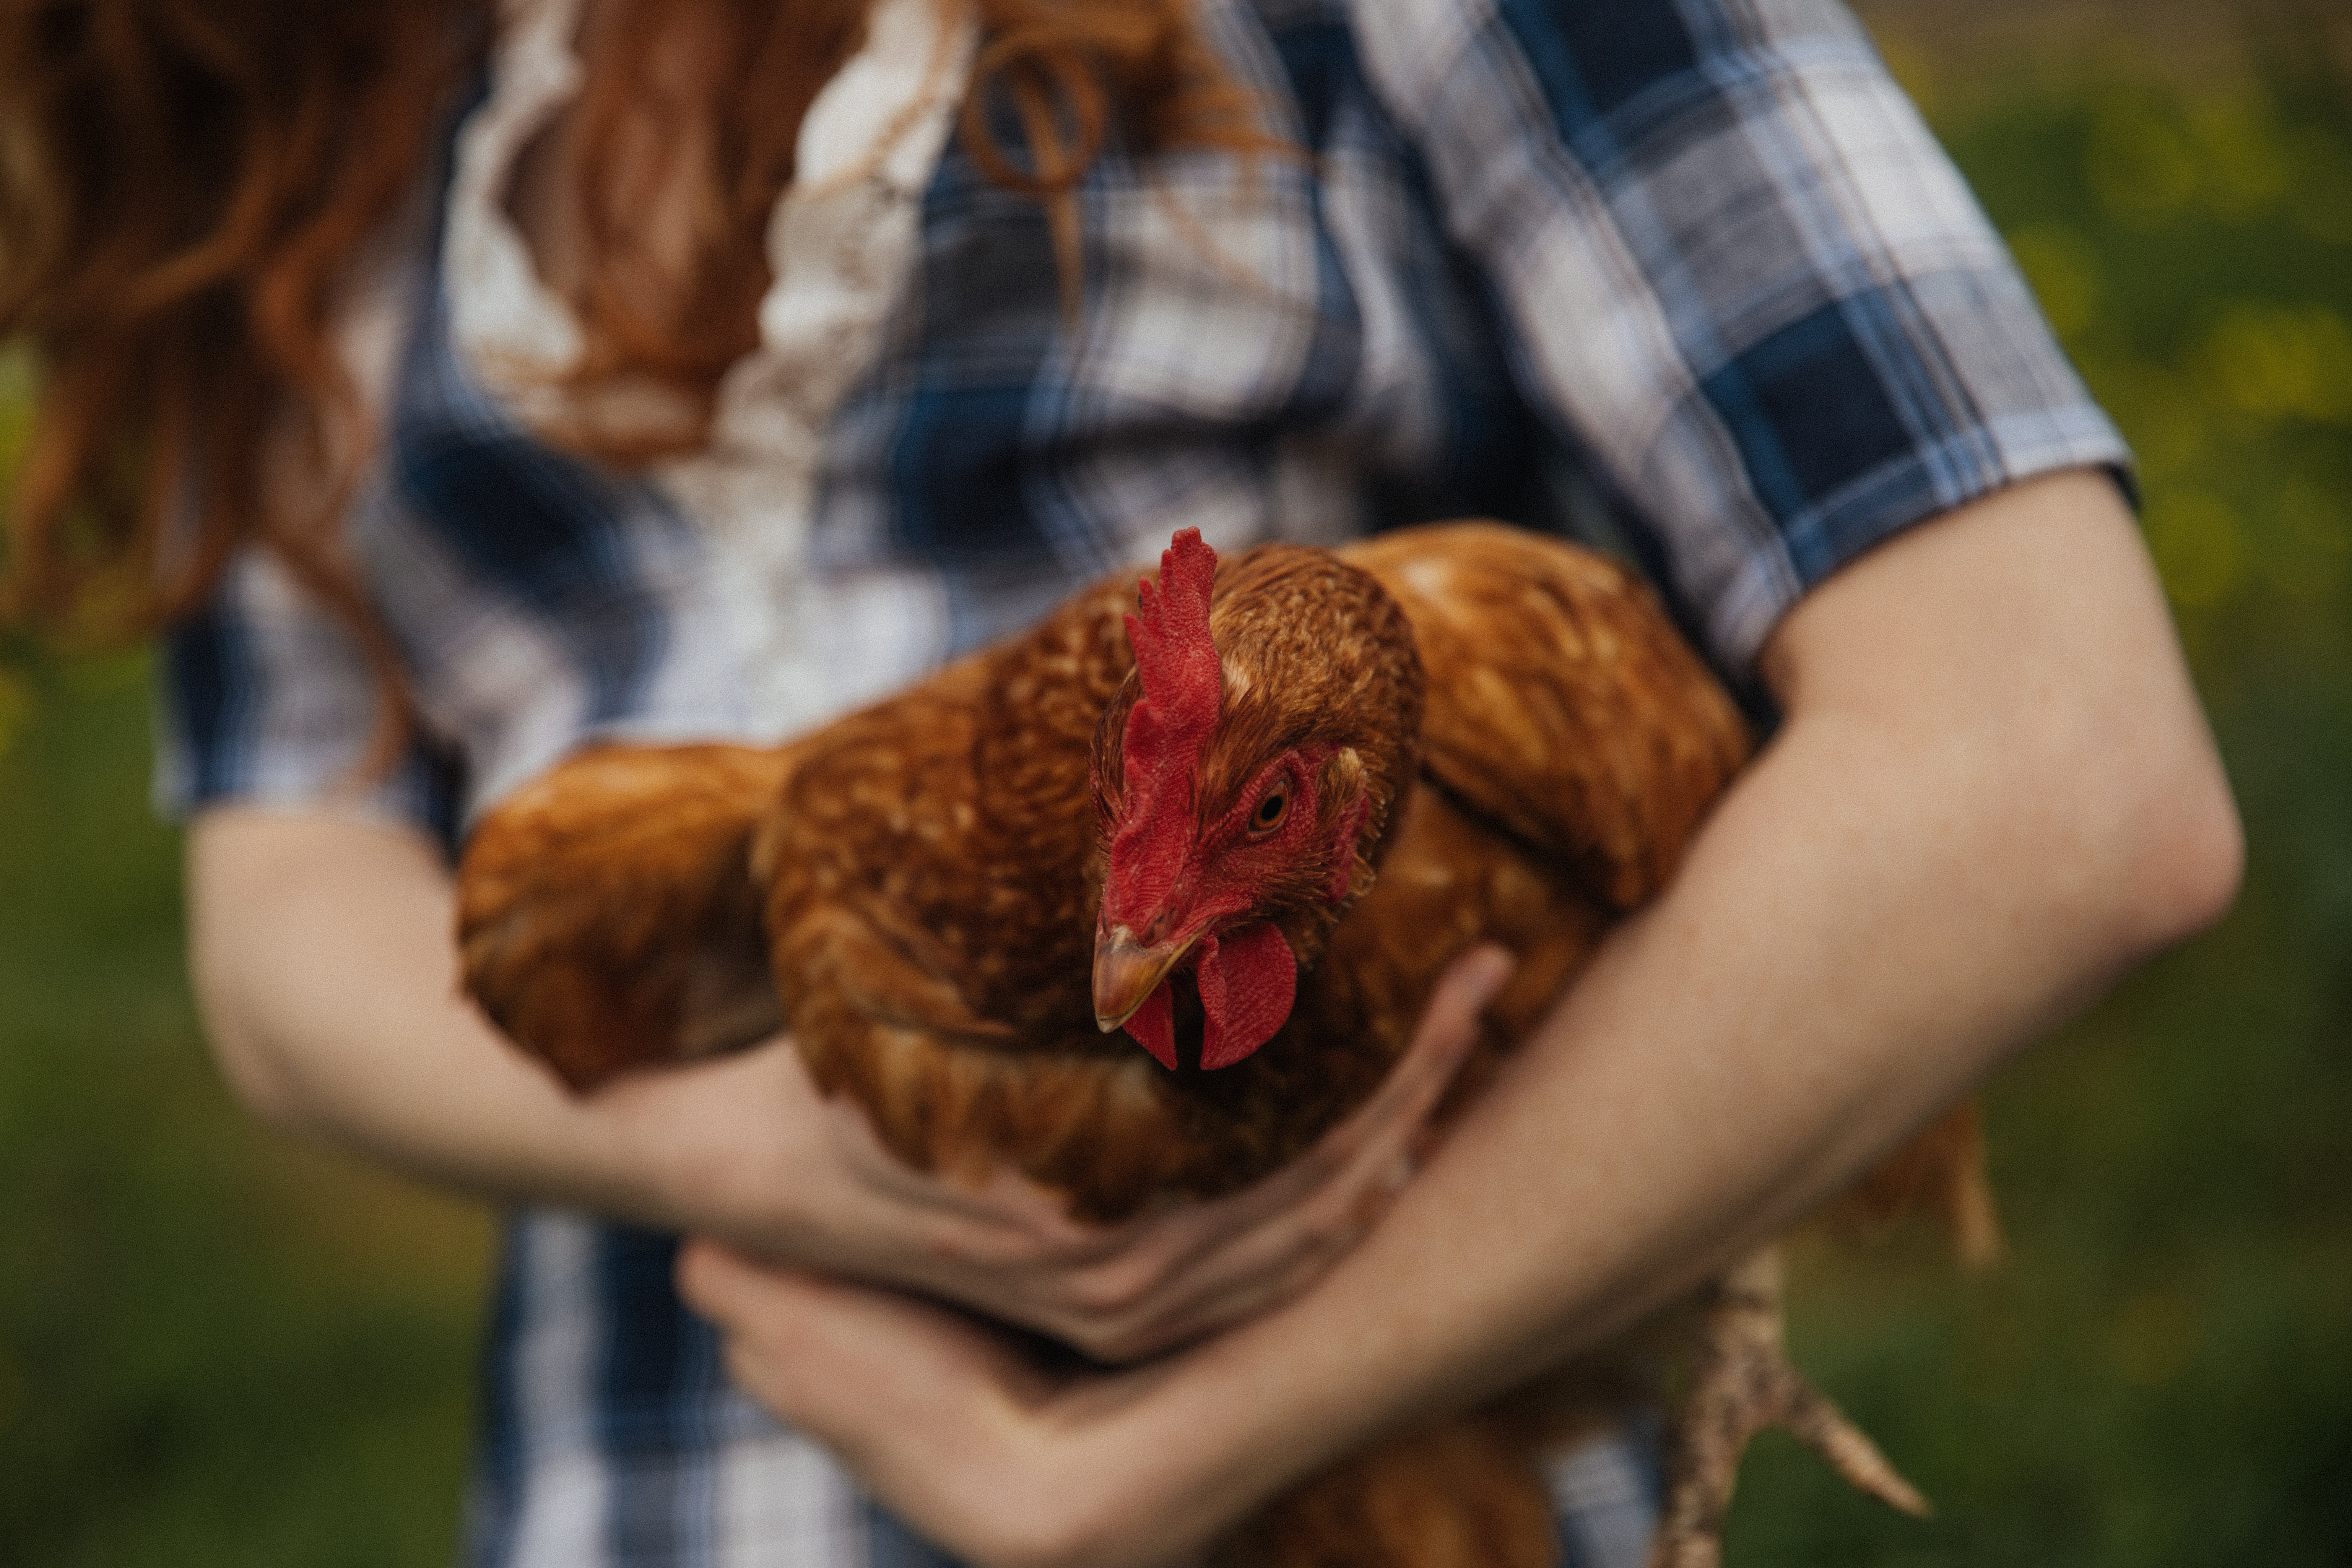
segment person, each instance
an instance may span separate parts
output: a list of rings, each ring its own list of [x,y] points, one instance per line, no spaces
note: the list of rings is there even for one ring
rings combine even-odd
[[[41,353],[44,402],[14,513],[19,584],[53,604],[129,574],[165,616],[158,798],[186,818],[192,972],[223,1072],[257,1115],[513,1208],[487,1363],[475,1563],[1140,1564],[1179,1561],[1289,1479],[1412,1415],[1475,1400],[1607,1335],[1789,1225],[2134,963],[2219,917],[2241,863],[2235,812],[2119,482],[2128,456],[2057,352],[1995,236],[1849,16],[1828,3],[1498,0],[798,0],[787,6],[572,0],[335,8],[89,1],[8,8],[0,323]],[[1469,512],[1612,530],[1653,572],[1706,652],[1776,723],[1664,895],[1629,921],[1417,1175],[1395,1173],[1496,970],[1474,956],[1433,1002],[1402,1084],[1260,1189],[1101,1231],[1007,1175],[974,1189],[897,1168],[852,1111],[815,1096],[787,1040],[569,1099],[457,998],[447,868],[467,821],[588,740],[782,735],[907,681],[1196,524],[1222,549]],[[1633,1432],[1563,1461],[1563,1552],[1570,1563],[1638,1561],[1647,1485]],[[1052,1379],[946,1301],[1066,1340],[1104,1364]],[[99,521],[95,557],[63,544],[73,508]]]

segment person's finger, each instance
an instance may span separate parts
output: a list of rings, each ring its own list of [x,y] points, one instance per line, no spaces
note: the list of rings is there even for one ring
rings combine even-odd
[[[1392,1195],[1410,1173],[1410,1165],[1399,1165],[1392,1156],[1412,1141],[1478,1040],[1478,1014],[1510,975],[1515,962],[1503,948],[1482,943],[1454,961],[1442,977],[1405,1051],[1369,1100],[1324,1135],[1307,1154],[1267,1180],[1223,1203],[1255,1197],[1266,1210],[1291,1211],[1309,1194],[1349,1174],[1378,1183]],[[1367,1172],[1358,1168],[1369,1156],[1381,1168]]]
[[[1516,963],[1504,948],[1483,942],[1454,960],[1442,974],[1407,1046],[1370,1099],[1319,1140],[1316,1147],[1290,1168],[1324,1182],[1380,1145],[1383,1134],[1402,1131],[1406,1142],[1437,1103],[1478,1040],[1478,1013],[1507,979]]]
[[[752,1397],[814,1435],[852,1452],[901,1422],[935,1423],[950,1409],[971,1420],[991,1398],[1032,1398],[1045,1385],[1044,1376],[993,1331],[960,1312],[898,1293],[747,1259],[719,1244],[690,1239],[678,1253],[675,1279],[681,1300],[719,1326],[725,1337],[730,1372]]]
[[[1477,1040],[1477,1014],[1509,974],[1512,961],[1499,948],[1480,947],[1455,961],[1441,979],[1411,1042],[1374,1095],[1298,1160],[1246,1188],[1209,1203],[1179,1205],[1107,1226],[1071,1219],[1064,1197],[1003,1166],[982,1183],[951,1181],[906,1166],[883,1146],[861,1110],[844,1100],[819,1101],[845,1169],[897,1214],[916,1255],[890,1268],[893,1278],[1042,1331],[1103,1360],[1127,1360],[1201,1336],[1297,1294],[1366,1233],[1407,1182],[1427,1119]]]
[[[1392,1203],[1412,1173],[1412,1146],[1478,1038],[1478,1014],[1513,972],[1514,961],[1502,948],[1484,943],[1457,959],[1442,976],[1405,1054],[1372,1099],[1293,1164],[1235,1194],[1171,1215],[1081,1282],[1076,1293],[1091,1310],[1055,1330],[1099,1359],[1124,1360],[1184,1342],[1290,1299],[1361,1238]]]
[[[1038,1542],[1056,1542],[1053,1560],[1066,1560],[1065,1541],[1115,1542],[1159,1473],[1160,1444],[1138,1458],[1106,1425],[1156,1386],[1169,1363],[1130,1373],[1092,1374],[1057,1363],[1050,1372],[1034,1363],[1014,1342],[951,1310],[889,1292],[752,1263],[691,1242],[678,1257],[680,1293],[730,1316],[723,1327],[729,1376],[754,1401],[830,1448],[894,1512],[971,1561],[1041,1562]],[[1160,1563],[1167,1556],[1157,1531],[1144,1543],[1118,1546],[1116,1561]],[[1082,1561],[1104,1560],[1099,1548],[1082,1544]],[[1080,1460],[1065,1457],[1076,1436]]]
[[[1149,1310],[1129,1320],[1084,1326],[1077,1346],[1097,1361],[1111,1363],[1130,1363],[1191,1343],[1283,1304],[1310,1286],[1360,1238],[1365,1227],[1260,1227],[1229,1257],[1221,1257],[1214,1276],[1188,1278],[1177,1283],[1176,1293],[1148,1302]]]
[[[674,1267],[674,1279],[680,1300],[703,1317],[722,1327],[750,1315],[768,1290],[770,1273],[731,1248],[704,1238],[688,1238],[681,1244]]]
[[[1441,976],[1412,1038],[1382,1090],[1392,1092],[1401,1108],[1415,1121],[1433,1106],[1478,1041],[1480,1013],[1510,977],[1517,963],[1504,948],[1482,942],[1455,960]]]
[[[1513,972],[1514,960],[1501,948],[1482,943],[1456,960],[1442,976],[1400,1060],[1371,1100],[1344,1129],[1347,1156],[1363,1166],[1357,1178],[1380,1190],[1382,1206],[1411,1178],[1415,1156],[1425,1148],[1427,1123],[1479,1040],[1479,1013]]]

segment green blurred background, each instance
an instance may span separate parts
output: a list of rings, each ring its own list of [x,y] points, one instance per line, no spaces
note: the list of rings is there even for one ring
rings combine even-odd
[[[2352,37],[2343,6],[2259,11],[2170,0],[1952,5],[1877,0],[1864,15],[2026,266],[2071,352],[2141,454],[2148,531],[2246,816],[2252,863],[2243,900],[2219,931],[2138,974],[2096,1011],[2001,1074],[1990,1093],[1994,1166],[2014,1246],[2000,1271],[1961,1279],[1924,1237],[1799,1251],[1798,1355],[1942,1506],[1923,1524],[1856,1500],[1786,1440],[1762,1439],[1747,1467],[1728,1542],[1732,1564],[2352,1564]],[[182,978],[175,837],[146,814],[145,666],[138,657],[68,658],[0,640],[0,1562],[10,1565],[435,1564],[453,1547],[488,1219],[247,1125],[210,1072]],[[23,372],[0,359],[0,467],[22,437]]]

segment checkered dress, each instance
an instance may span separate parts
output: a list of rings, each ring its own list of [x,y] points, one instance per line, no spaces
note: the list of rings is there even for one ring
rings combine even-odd
[[[1911,523],[2034,472],[2127,460],[2112,426],[2087,400],[1991,230],[1852,19],[1825,0],[1204,0],[1203,26],[1299,160],[1108,149],[1081,187],[1083,306],[1066,317],[1039,206],[991,185],[944,134],[915,171],[870,171],[860,199],[904,222],[911,249],[862,355],[841,374],[787,552],[747,554],[694,506],[694,484],[615,478],[550,448],[458,346],[443,244],[422,244],[404,274],[379,470],[348,521],[351,546],[409,664],[423,733],[371,803],[455,839],[482,805],[590,737],[770,736],[879,692],[1023,624],[1075,585],[1154,555],[1176,527],[1199,524],[1222,550],[1272,537],[1331,541],[1399,523],[1474,512],[1604,536],[1642,562],[1717,667],[1742,684],[1780,615],[1837,566]],[[513,1217],[488,1349],[468,1560],[478,1563],[811,1568],[943,1563],[810,1441],[781,1427],[726,1385],[713,1336],[671,1292],[672,1240],[560,1214]],[[369,683],[349,639],[263,557],[236,562],[214,603],[172,634],[163,662],[158,799],[178,815],[216,801],[317,802],[342,788],[369,727]],[[1654,1508],[1654,1443],[1640,1426],[1562,1456],[1551,1472],[1567,1563],[1638,1563]]]

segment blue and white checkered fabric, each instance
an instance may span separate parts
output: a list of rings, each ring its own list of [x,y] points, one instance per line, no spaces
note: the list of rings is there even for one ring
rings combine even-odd
[[[1072,588],[1198,524],[1221,549],[1271,537],[1331,540],[1403,521],[1482,512],[1540,526],[1603,525],[1642,558],[1718,666],[1743,679],[1777,618],[1811,585],[1892,532],[2028,474],[2127,458],[2055,346],[1999,241],[1851,18],[1828,0],[1204,0],[1209,34],[1307,159],[1143,158],[1112,146],[1083,185],[1084,305],[1066,320],[1040,209],[988,184],[951,142],[921,198],[919,258],[877,358],[833,418],[810,540],[832,702],[844,705],[1018,626]],[[742,735],[755,729],[736,654],[717,630],[708,540],[664,493],[548,449],[477,383],[454,348],[436,265],[420,258],[379,476],[349,522],[352,550],[408,662],[424,735],[374,804],[452,835],[473,810],[591,736]],[[878,1512],[820,1449],[772,1424],[723,1384],[711,1339],[670,1293],[669,1242],[558,1215],[517,1220],[488,1356],[475,1563],[835,1568],[941,1560]],[[222,800],[320,801],[343,786],[369,729],[369,683],[347,637],[257,557],[167,647],[157,795],[176,814]],[[1635,1432],[1563,1458],[1554,1474],[1569,1563],[1631,1568],[1654,1513],[1648,1438]]]
[[[815,1442],[778,1425],[725,1383],[715,1331],[679,1305],[669,1285],[676,1238],[544,1213],[511,1226],[492,1333],[502,1368],[486,1391],[484,1458],[467,1542],[468,1563],[515,1568],[573,1568],[604,1563],[688,1563],[716,1568],[958,1568],[952,1560],[874,1504]],[[1654,1419],[1635,1419],[1622,1431],[1589,1437],[1554,1457],[1546,1474],[1557,1508],[1561,1568],[1641,1568],[1660,1505],[1660,1435]]]

